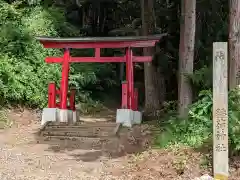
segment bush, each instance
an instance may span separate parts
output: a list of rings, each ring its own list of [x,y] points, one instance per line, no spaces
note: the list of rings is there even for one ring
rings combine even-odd
[[[29,105],[38,105],[42,106],[46,104],[47,86],[48,81],[53,80],[55,81],[59,79],[60,75],[59,67],[55,65],[46,65],[44,62],[44,58],[48,55],[58,54],[58,51],[48,50],[44,50],[40,44],[33,37],[38,33],[43,33],[47,35],[55,35],[58,33],[54,28],[53,20],[50,19],[46,11],[38,7],[31,9],[18,9],[13,5],[7,3],[1,2],[3,5],[0,9],[0,19],[1,23],[0,36],[1,43],[0,52],[0,82],[1,86],[0,93],[2,97],[2,103],[11,102]]]
[[[46,64],[44,60],[46,56],[61,56],[62,54],[60,50],[44,49],[40,43],[35,40],[35,36],[43,35],[46,36],[77,36],[81,35],[78,29],[65,21],[64,9],[53,7],[43,7],[39,5],[35,6],[29,6],[21,4],[21,0],[17,3],[9,4],[2,0],[0,0],[1,5],[0,10],[0,42],[0,85],[1,104],[11,103],[42,107],[46,105],[47,99],[47,87],[49,82],[52,81],[59,83],[61,74],[61,66],[54,64]],[[78,92],[77,96],[79,100],[88,100],[92,90],[86,91],[86,87],[87,87],[97,84],[98,89],[100,88],[103,82],[111,82],[113,75],[111,65],[93,64],[81,64],[75,65],[71,67],[70,76],[70,85],[76,85]],[[90,50],[85,52],[91,54]]]
[[[188,119],[179,119],[175,116],[173,116],[163,123],[161,123],[162,129],[162,133],[156,137],[156,144],[161,147],[166,147],[170,145],[176,144],[180,144],[189,146],[194,147],[199,147],[203,145],[207,142],[212,142],[212,126],[213,128],[212,119],[212,94],[211,90],[202,90],[199,95],[199,100],[192,104],[189,110],[189,114]],[[229,92],[229,138],[230,148],[233,153],[240,150],[240,90],[236,89]]]

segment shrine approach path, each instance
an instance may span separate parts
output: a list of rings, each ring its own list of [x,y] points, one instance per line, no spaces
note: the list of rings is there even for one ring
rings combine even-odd
[[[180,151],[172,150],[153,150],[149,148],[151,136],[149,126],[145,125],[137,126],[130,130],[123,130],[120,134],[120,138],[111,140],[110,143],[96,142],[97,146],[91,147],[84,142],[80,143],[79,148],[72,148],[65,145],[63,149],[60,144],[42,144],[37,141],[35,134],[39,127],[39,115],[34,112],[27,110],[22,111],[14,110],[8,111],[8,116],[13,122],[12,127],[0,131],[0,179],[3,180],[157,180],[187,180],[201,176],[204,172],[209,173],[210,171],[205,171],[201,170],[196,162],[200,162],[201,153],[186,149]],[[236,171],[232,175],[232,179],[238,179],[240,174],[239,167],[235,167]],[[96,120],[96,118],[86,117],[90,120]],[[239,165],[240,160],[235,162],[236,166]]]
[[[129,179],[129,175],[126,171],[130,164],[129,165],[128,159],[135,153],[143,151],[148,146],[142,143],[148,144],[148,139],[141,138],[141,143],[139,139],[141,135],[142,137],[143,129],[142,125],[130,131],[126,130],[121,137],[120,140],[112,139],[108,140],[112,142],[108,146],[103,144],[102,142],[94,142],[98,143],[98,147],[91,147],[83,142],[79,146],[79,148],[66,147],[62,148],[60,144],[43,144],[38,142],[36,138],[36,133],[40,126],[40,119],[38,114],[29,110],[18,111],[20,110],[9,110],[8,114],[8,118],[13,122],[12,127],[0,130],[0,179],[3,180],[55,180],[85,180],[89,179],[93,180],[122,179]],[[88,121],[93,121],[98,118],[85,117]]]

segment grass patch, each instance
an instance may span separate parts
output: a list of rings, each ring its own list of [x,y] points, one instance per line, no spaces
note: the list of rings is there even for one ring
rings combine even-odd
[[[211,90],[205,90],[200,92],[198,100],[189,107],[189,113],[187,119],[179,119],[176,115],[172,115],[166,118],[159,121],[158,128],[161,133],[156,134],[155,143],[155,147],[165,148],[174,145],[178,144],[183,146],[187,146],[199,149],[200,148],[206,145],[209,147],[212,146],[213,127],[212,118],[212,105],[213,103],[212,98],[212,94]],[[238,153],[240,149],[240,89],[238,88],[229,92],[228,99],[229,137],[229,147],[231,155]]]
[[[200,168],[205,170],[208,169],[212,168],[212,155],[210,154],[206,154],[201,158],[200,163]]]
[[[7,111],[5,109],[1,109],[0,112],[0,129],[4,129],[11,126],[12,124],[12,122],[8,119],[7,115]]]
[[[155,139],[155,147],[164,148],[177,145],[195,147],[193,148],[198,148],[200,147],[211,138],[212,134],[210,126],[206,126],[204,123],[200,122],[196,122],[192,119],[185,120],[177,118],[178,117],[172,117],[166,121],[160,123],[159,126],[160,131],[156,134]]]
[[[89,115],[89,114],[93,115],[98,113],[101,112],[104,108],[103,104],[97,101],[87,101],[89,102],[78,104],[77,107],[78,105],[77,109],[79,109],[80,113],[85,115]]]

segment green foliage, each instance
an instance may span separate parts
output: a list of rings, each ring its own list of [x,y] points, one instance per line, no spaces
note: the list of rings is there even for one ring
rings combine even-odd
[[[194,147],[199,147],[203,145],[208,142],[212,141],[212,92],[209,90],[204,90],[200,92],[198,100],[192,104],[189,110],[189,115],[188,119],[179,119],[175,116],[168,119],[168,120],[161,124],[162,129],[162,133],[157,137],[156,142],[157,145],[162,147],[171,145],[178,144],[186,145]],[[239,88],[229,92],[229,138],[231,149],[234,153],[235,152],[240,150],[240,140],[239,136],[240,132],[240,92]]]
[[[204,66],[203,67],[197,70],[196,69],[192,75],[189,75],[190,80],[193,86],[196,90],[207,89],[211,88],[212,86],[212,69],[210,67]]]
[[[89,98],[86,102],[82,102],[82,103],[78,105],[78,108],[81,114],[89,114],[93,115],[98,113],[102,111],[104,108],[103,104],[97,101],[94,101],[90,99]]]
[[[72,25],[66,22],[64,13],[65,9],[54,7],[43,7],[39,5],[29,7],[27,6],[22,6],[23,1],[18,1],[14,3],[10,4],[0,0],[1,5],[0,10],[0,42],[1,40],[0,49],[0,94],[2,98],[0,103],[18,103],[31,106],[45,106],[47,99],[47,86],[50,81],[54,81],[59,83],[61,74],[61,69],[60,65],[48,64],[44,62],[45,57],[50,56],[62,56],[61,50],[44,49],[40,43],[35,40],[35,36],[40,36],[40,35],[57,37],[60,36],[76,36],[80,35],[79,31]],[[101,84],[113,85],[112,78],[113,77],[111,65],[93,64],[73,64],[70,73],[70,85],[76,86],[78,91],[78,100],[85,101],[90,98],[92,89],[86,91],[86,87],[92,86],[96,83],[98,89],[103,89]],[[90,50],[85,53],[81,53],[77,55],[82,55],[91,54]]]
[[[11,126],[12,125],[12,121],[11,121],[8,119],[6,110],[1,107],[0,108],[0,129],[3,129]]]
[[[25,102],[29,105],[38,105],[42,106],[46,103],[47,87],[47,83],[51,80],[58,80],[60,71],[56,65],[46,65],[44,62],[44,58],[48,55],[55,55],[59,53],[56,51],[43,49],[39,42],[35,41],[34,36],[38,34],[55,35],[58,33],[54,28],[53,20],[49,19],[50,15],[44,10],[39,7],[36,7],[32,9],[19,9],[14,6],[7,3],[1,2],[3,4],[0,8],[0,23],[1,21],[0,38],[1,42],[0,49],[0,82],[1,86],[0,93],[2,97],[2,103],[9,102],[21,103]],[[61,17],[61,13],[57,16]]]

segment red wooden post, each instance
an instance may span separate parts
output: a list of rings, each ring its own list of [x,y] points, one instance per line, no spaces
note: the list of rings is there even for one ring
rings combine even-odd
[[[69,65],[70,53],[69,49],[65,49],[63,58],[62,69],[62,75],[60,91],[60,109],[67,109],[67,104],[68,88],[68,81],[69,69]]]
[[[52,83],[49,83],[48,90],[48,107],[51,108],[56,108],[56,87],[54,82],[50,82]]]
[[[58,102],[57,103],[57,98],[58,96],[60,101],[60,98],[61,94],[59,89],[56,89],[56,100],[57,104],[56,102],[56,107],[59,108],[60,108],[60,102]]]
[[[137,111],[138,109],[138,90],[139,89],[135,88],[134,93],[134,110]]]
[[[132,108],[130,109],[134,110],[135,98],[134,99],[135,95],[134,91],[135,93],[134,84],[134,67],[133,56],[132,49],[130,49],[130,53],[131,51],[130,55],[131,69],[130,74],[131,72],[131,94],[132,92],[131,97]]]
[[[127,83],[128,82],[124,81],[122,83],[122,103],[121,108],[123,109],[127,109],[128,107],[127,103],[128,99],[128,95],[127,90],[128,92],[127,87]]]
[[[70,108],[73,112],[74,111],[76,110],[75,103],[75,98],[76,90],[75,89],[71,89],[70,92],[70,96],[69,100]]]
[[[132,51],[130,47],[129,46],[126,50],[126,78],[127,82],[128,96],[128,107],[129,109],[133,109],[134,93],[134,84],[133,80],[134,82],[133,75],[133,66]]]

